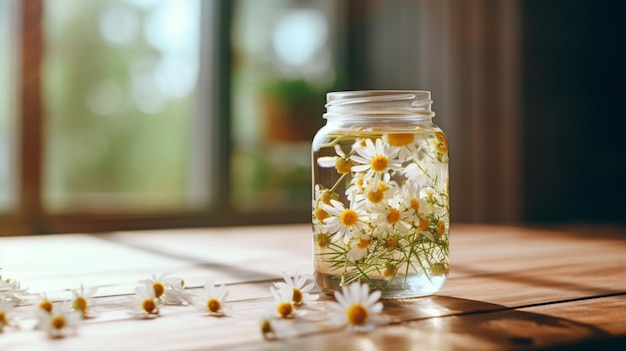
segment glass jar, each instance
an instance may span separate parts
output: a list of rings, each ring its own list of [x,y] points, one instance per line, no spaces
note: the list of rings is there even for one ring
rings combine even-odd
[[[431,96],[430,91],[351,91],[328,93],[325,117],[327,123],[317,132],[312,144],[314,266],[316,284],[323,292],[331,293],[355,281],[361,281],[382,292],[382,298],[400,298],[430,295],[438,291],[444,283],[449,271],[449,214],[448,145],[444,132],[432,123]]]

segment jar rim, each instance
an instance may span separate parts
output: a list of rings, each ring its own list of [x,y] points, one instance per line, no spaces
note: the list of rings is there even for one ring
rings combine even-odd
[[[327,101],[326,105],[327,113],[323,115],[326,118],[338,115],[414,115],[420,117],[434,117],[434,113],[431,109],[432,100],[430,91],[422,90],[358,90],[356,91],[340,91],[327,93]]]

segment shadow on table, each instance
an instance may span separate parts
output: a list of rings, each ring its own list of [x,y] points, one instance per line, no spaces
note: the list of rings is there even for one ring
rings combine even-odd
[[[381,326],[368,333],[357,333],[328,331],[276,342],[260,344],[239,345],[241,350],[296,350],[300,351],[319,350],[327,351],[426,350],[544,350],[552,351],[571,350],[626,350],[626,339],[622,337],[613,337],[602,329],[589,325],[541,314],[509,309],[504,306],[478,301],[442,296],[431,296],[421,298],[401,300],[384,300],[384,313],[392,319],[389,325]]]
[[[504,306],[479,301],[440,296],[433,296],[408,300],[385,301],[385,312],[390,315],[402,330],[403,337],[398,338],[398,331],[391,327],[388,333],[381,329],[380,338],[384,345],[394,340],[421,344],[430,349],[451,349],[455,350],[478,349],[561,349],[587,349],[592,346],[601,345],[603,348],[625,346],[625,339],[612,339],[610,334],[599,328],[565,319],[534,313],[510,309]]]

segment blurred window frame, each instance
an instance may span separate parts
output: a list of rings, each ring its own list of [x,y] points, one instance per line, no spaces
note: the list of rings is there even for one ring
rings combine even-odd
[[[189,227],[288,223],[308,221],[310,214],[288,209],[277,211],[259,211],[240,213],[231,206],[229,177],[231,135],[230,130],[230,87],[231,69],[230,27],[232,18],[232,5],[230,1],[222,0],[208,2],[202,1],[202,16],[211,16],[211,21],[202,21],[200,83],[198,93],[198,114],[218,118],[199,118],[193,147],[201,149],[196,160],[197,186],[208,195],[200,209],[175,213],[64,213],[60,214],[47,212],[43,203],[43,173],[45,109],[42,100],[42,61],[45,50],[43,18],[44,0],[15,1],[17,14],[16,39],[18,68],[16,100],[18,124],[16,142],[15,182],[16,206],[8,213],[0,214],[0,235],[12,235],[159,229]]]

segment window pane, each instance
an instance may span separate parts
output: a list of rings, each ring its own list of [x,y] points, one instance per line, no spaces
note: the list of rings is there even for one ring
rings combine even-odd
[[[16,61],[18,49],[15,32],[16,26],[16,1],[0,1],[0,212],[6,212],[15,206],[15,191],[14,180],[15,176],[14,157],[14,137],[16,133],[16,110],[17,70]]]
[[[67,0],[50,0],[45,2],[44,16],[46,48],[44,61],[43,90],[46,124],[44,178],[44,204],[50,211],[176,211],[190,208],[194,189],[190,188],[193,125],[196,117],[197,84],[200,61],[200,32],[201,2],[197,0],[128,0],[120,1],[98,0],[83,1]]]
[[[326,91],[338,89],[338,78],[337,31],[338,3],[330,1],[306,1],[274,0],[268,1],[243,0],[235,2],[234,11],[232,41],[234,56],[232,88],[233,139],[232,172],[232,189],[233,205],[241,210],[300,208],[308,212],[310,207],[311,191],[310,147],[313,135],[322,124]]]

